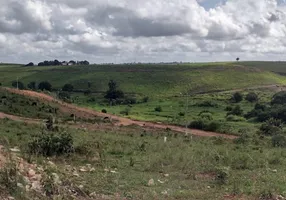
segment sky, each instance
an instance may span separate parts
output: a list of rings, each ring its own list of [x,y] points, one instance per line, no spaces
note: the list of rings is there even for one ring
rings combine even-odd
[[[284,0],[0,0],[0,62],[19,63],[38,62],[46,60],[87,60],[93,63],[157,62],[171,62],[175,61],[190,62],[202,62],[233,61],[238,57],[242,60],[286,60],[286,4]]]

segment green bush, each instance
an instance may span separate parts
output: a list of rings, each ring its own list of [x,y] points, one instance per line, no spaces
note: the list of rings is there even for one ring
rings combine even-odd
[[[154,108],[154,111],[158,112],[162,112],[162,107],[160,106],[158,106]]]
[[[271,118],[269,119],[261,125],[260,129],[258,130],[260,130],[260,134],[268,136],[272,136],[281,134],[283,129],[283,123],[282,121],[278,119]]]
[[[226,118],[227,121],[238,122],[245,121],[247,120],[243,117],[238,116],[234,115],[228,115]]]
[[[196,106],[201,107],[218,107],[218,104],[214,102],[210,101],[202,101],[204,102],[197,103]]]
[[[25,89],[25,87],[24,83],[23,83],[19,81],[13,81],[12,83],[12,87],[17,88],[21,90]]]
[[[225,167],[220,167],[222,168],[217,168],[216,171],[216,175],[215,179],[217,184],[222,185],[227,183],[229,176],[229,169]]]
[[[243,99],[243,95],[239,92],[235,92],[232,97],[231,100],[236,103],[241,102]]]
[[[246,100],[252,103],[255,102],[259,101],[258,100],[258,97],[256,93],[252,92],[251,92],[247,94],[245,98],[245,100]]]
[[[143,103],[147,103],[149,101],[149,97],[147,96],[143,98],[142,101]]]
[[[286,102],[286,91],[282,91],[277,93],[272,97],[271,105],[272,103],[272,105],[277,104],[285,104]]]
[[[178,115],[182,117],[186,115],[185,114],[184,112],[179,112]]]
[[[188,127],[190,128],[202,130],[209,131],[216,131],[220,128],[220,124],[217,122],[211,121],[211,122],[200,118],[196,120],[191,122]]]
[[[243,111],[239,105],[235,106],[232,110],[227,113],[227,115],[233,115],[242,116],[243,115]]]
[[[73,148],[73,140],[72,136],[68,133],[57,133],[51,132],[47,133],[43,133],[39,135],[33,140],[28,144],[29,149],[30,153],[35,154],[39,154],[47,157],[54,156],[58,156],[60,155],[72,153],[74,149]]]
[[[72,92],[74,89],[73,85],[71,84],[65,84],[62,89],[62,91],[68,92]]]
[[[107,110],[106,109],[102,109],[102,113],[107,113]]]
[[[286,147],[286,137],[284,135],[278,134],[280,135],[274,135],[272,138],[272,143],[273,147]]]
[[[212,113],[208,112],[203,112],[198,115],[201,117],[201,118],[209,121],[213,120],[213,118]]]
[[[42,81],[44,82],[40,82],[38,86],[38,89],[43,91],[44,90],[51,91],[52,89],[52,85],[47,81]]]
[[[225,109],[225,111],[232,111],[233,107],[231,106],[227,106]]]

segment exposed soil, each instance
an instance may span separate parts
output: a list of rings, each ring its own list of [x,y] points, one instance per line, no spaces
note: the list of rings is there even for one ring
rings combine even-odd
[[[53,97],[46,94],[40,93],[33,91],[21,90],[5,88],[10,92],[31,97],[40,99],[40,100],[52,102],[59,104],[61,111],[68,113],[76,114],[77,117],[86,118],[101,117],[110,120],[114,125],[119,126],[137,125],[143,127],[155,129],[170,129],[170,130],[182,133],[205,137],[221,137],[229,139],[233,139],[237,138],[237,136],[213,132],[201,131],[203,130],[190,129],[178,126],[173,125],[169,125],[157,123],[140,121],[133,120],[109,114],[102,113],[97,111],[62,102],[62,101],[58,100]],[[14,116],[5,114],[0,112],[0,118],[7,118],[18,121],[24,121],[28,123],[38,123],[42,121],[38,119],[31,119]],[[85,126],[82,126],[90,130],[98,129],[98,125],[94,125],[90,124]]]

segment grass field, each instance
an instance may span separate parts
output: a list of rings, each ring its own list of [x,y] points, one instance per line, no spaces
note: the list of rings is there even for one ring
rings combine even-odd
[[[243,143],[214,139],[193,138],[192,140],[164,131],[149,131],[145,132],[135,127],[128,127],[108,132],[104,131],[88,132],[79,130],[65,129],[74,137],[74,145],[76,149],[85,149],[85,153],[75,153],[69,156],[62,156],[50,158],[56,165],[49,170],[59,175],[62,182],[55,188],[60,188],[66,183],[65,187],[80,187],[82,191],[81,195],[88,195],[94,193],[106,197],[100,199],[116,199],[115,195],[129,199],[227,199],[227,197],[254,199],[270,197],[278,194],[285,195],[286,186],[284,181],[286,156],[284,149],[272,148],[267,138],[261,140],[254,136],[242,141]],[[26,153],[27,145],[34,135],[42,131],[40,126],[26,124],[4,120],[0,120],[0,137],[8,140],[2,144],[9,142],[11,147],[19,146],[23,156],[27,157]],[[34,162],[41,166],[47,162],[46,158],[28,155],[30,162]],[[21,193],[17,192],[16,199],[28,199],[33,197],[34,193]],[[88,172],[81,172],[80,168],[91,165],[95,170]],[[61,192],[58,197],[69,198],[68,194]],[[163,143],[164,135],[168,135],[168,143]],[[154,184],[147,186],[150,179],[154,179]],[[103,144],[99,149],[94,146],[98,143]],[[73,176],[75,169],[81,176]],[[100,152],[105,156],[98,158]],[[139,133],[144,133],[145,136],[141,137]]]

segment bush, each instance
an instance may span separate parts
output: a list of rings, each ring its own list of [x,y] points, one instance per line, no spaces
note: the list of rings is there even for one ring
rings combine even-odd
[[[272,138],[272,143],[273,147],[286,147],[286,137],[284,135],[278,134],[280,135],[274,135]]]
[[[110,100],[110,101],[122,98],[124,97],[124,95],[123,91],[119,90],[118,87],[117,83],[115,81],[111,80],[110,80],[108,84],[109,88],[106,92],[106,95],[104,96],[105,98]]]
[[[268,136],[272,136],[281,134],[283,129],[283,122],[280,120],[272,118],[269,119],[261,125],[260,130],[260,134]]]
[[[157,112],[162,112],[162,107],[160,106],[158,106],[154,108],[154,111]]]
[[[216,122],[213,121],[211,122],[201,119],[197,119],[197,120],[191,122],[188,127],[190,128],[202,130],[209,131],[216,131],[220,128],[220,124]]]
[[[149,101],[149,97],[147,96],[143,98],[142,101],[143,103],[147,103]]]
[[[247,101],[252,102],[250,103],[257,102],[258,101],[258,97],[256,93],[252,92],[251,92],[247,94],[245,98]]]
[[[232,111],[233,107],[231,106],[227,106],[225,109],[225,111]]]
[[[126,105],[131,104],[136,104],[137,103],[137,99],[134,97],[128,97],[130,98],[125,98],[123,102],[123,104],[128,104]]]
[[[199,107],[218,107],[217,103],[215,103],[211,101],[205,101],[195,104]]]
[[[103,113],[107,113],[107,110],[106,109],[102,109],[101,113],[102,112]]]
[[[34,81],[30,82],[27,86],[28,88],[32,90],[36,90],[37,88],[36,83],[37,82]]]
[[[129,108],[130,107],[126,108],[122,111],[120,111],[120,114],[125,115],[129,115],[131,109]]]
[[[62,91],[71,92],[75,89],[74,88],[73,85],[69,84],[65,84],[62,89]]]
[[[216,122],[212,121],[214,122],[210,122],[204,130],[207,131],[211,131],[215,132],[216,131],[220,128],[220,124]]]
[[[52,86],[49,82],[45,81],[41,82],[40,82],[38,86],[38,90],[39,89],[43,91],[44,90],[51,91],[52,90]]]
[[[25,89],[25,85],[21,82],[19,81],[13,81],[12,83],[12,87],[17,88],[21,90]]]
[[[245,121],[247,120],[243,117],[238,116],[234,115],[228,115],[226,118],[227,121],[238,122]]]
[[[286,91],[282,91],[277,93],[272,97],[271,105],[272,103],[272,105],[277,104],[285,104],[286,102]]]
[[[229,169],[224,167],[222,168],[217,168],[216,171],[216,175],[215,179],[217,183],[218,184],[222,185],[227,183],[229,176]]]
[[[37,136],[33,141],[29,142],[28,146],[29,148],[30,153],[37,154],[39,154],[47,157],[54,156],[58,156],[60,155],[72,153],[74,149],[73,148],[73,139],[71,135],[67,133],[58,133],[50,132],[48,133],[43,133]]]
[[[70,99],[70,94],[68,92],[62,91],[58,93],[58,98],[65,101]]]
[[[231,99],[233,101],[236,103],[241,102],[243,99],[243,95],[239,92],[235,92],[237,93],[234,93]]]
[[[85,90],[84,93],[85,96],[87,96],[91,94],[91,91],[89,90]]]
[[[178,115],[182,117],[186,115],[185,114],[184,112],[179,112]]]
[[[202,118],[202,119],[210,121],[213,120],[212,113],[208,112],[203,112],[198,115]]]
[[[227,113],[227,115],[233,115],[242,116],[243,115],[243,111],[239,105],[235,106],[232,110]]]

